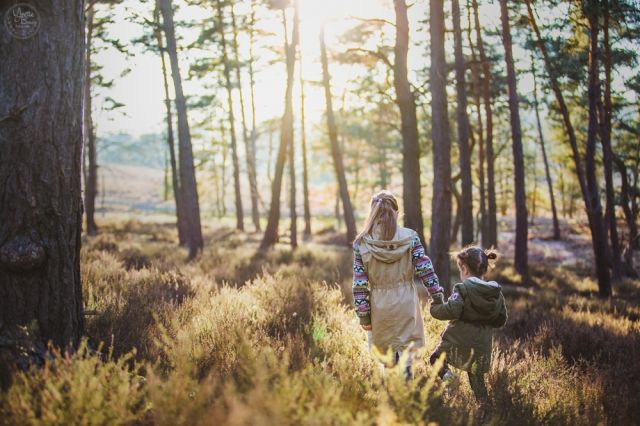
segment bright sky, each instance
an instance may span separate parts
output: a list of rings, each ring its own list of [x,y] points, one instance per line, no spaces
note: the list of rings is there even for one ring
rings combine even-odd
[[[133,47],[134,56],[126,59],[119,53],[107,49],[94,59],[104,66],[106,76],[117,79],[107,95],[126,105],[119,113],[97,111],[95,117],[98,135],[121,132],[137,135],[164,131],[164,111],[161,69],[158,56],[150,52],[142,52],[138,47]],[[326,31],[327,45],[330,50],[340,50],[334,39],[355,24],[349,17],[378,18],[394,21],[393,0],[300,0],[301,34],[304,80],[318,82],[321,78],[318,35],[322,22],[327,22]],[[259,64],[256,86],[257,123],[282,115],[285,78],[282,60],[272,65]],[[134,10],[129,2],[126,6],[117,6],[113,12],[114,22],[110,32],[125,42],[140,35],[141,27],[129,21]],[[417,0],[409,10],[411,42],[425,40],[428,36],[428,29],[423,22],[428,15],[428,0]],[[324,96],[319,87],[307,83],[305,89],[307,96],[306,109],[311,123],[319,120],[324,110]],[[270,12],[264,16],[258,16],[264,29],[275,34],[267,39],[256,38],[258,43],[278,43],[277,47],[282,47],[282,26],[279,15]],[[334,98],[338,98],[344,90],[345,84],[353,76],[348,67],[330,63]],[[196,21],[213,12],[175,2],[181,5],[175,20]],[[418,47],[411,45],[409,56],[409,66],[414,72],[424,66],[427,53],[425,46]],[[182,50],[179,54],[185,81],[188,73],[188,66],[201,52]],[[495,27],[499,18],[496,7],[481,10],[481,19],[486,25]],[[184,82],[186,95],[202,94],[202,87],[197,80],[188,80]],[[178,28],[178,33],[183,39],[182,46],[195,39],[197,31]],[[241,56],[248,56],[248,40],[240,37]],[[393,41],[394,28],[389,25],[384,29]],[[124,77],[118,77],[122,70],[128,66],[132,71]],[[145,6],[138,3],[136,12],[148,15],[144,10]],[[257,56],[273,56],[259,50],[258,46]],[[238,7],[237,13],[242,14],[242,10]],[[417,80],[415,73],[410,78]],[[245,95],[248,99],[248,89]]]

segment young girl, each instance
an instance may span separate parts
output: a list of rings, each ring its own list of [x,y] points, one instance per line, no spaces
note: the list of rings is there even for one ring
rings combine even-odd
[[[420,302],[414,281],[415,277],[426,287],[431,295],[443,292],[430,260],[426,255],[417,233],[413,230],[397,226],[398,204],[394,196],[389,191],[381,191],[371,199],[371,209],[363,230],[357,237],[353,245],[354,257],[353,293],[355,310],[363,329],[370,332],[370,343],[384,353],[391,347],[397,362],[401,354],[412,344],[414,349],[424,346],[424,333]],[[410,355],[406,368],[407,377],[411,376]]]
[[[507,321],[507,312],[505,302],[500,286],[494,281],[486,281],[482,278],[489,268],[493,266],[498,256],[497,252],[470,246],[455,255],[462,283],[456,284],[451,295],[445,304],[443,294],[435,294],[429,311],[433,317],[440,320],[451,320],[441,337],[441,342],[429,359],[433,365],[441,354],[445,353],[445,364],[439,375],[444,378],[451,375],[448,364],[468,372],[469,381],[477,401],[483,403],[487,397],[487,391],[483,375],[490,369],[492,345],[492,329],[502,327]]]

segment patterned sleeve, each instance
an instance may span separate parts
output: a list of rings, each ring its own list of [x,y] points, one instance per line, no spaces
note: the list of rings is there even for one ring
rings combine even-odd
[[[370,305],[370,292],[368,279],[358,244],[356,242],[353,247],[354,251],[353,276],[353,283],[352,290],[353,294],[355,311],[362,325],[366,325],[371,324]]]
[[[417,234],[414,237],[412,244],[412,259],[415,271],[415,275],[424,285],[427,289],[430,295],[440,292],[443,292],[443,288],[439,285],[439,280],[433,268],[431,259],[425,254],[425,250]]]

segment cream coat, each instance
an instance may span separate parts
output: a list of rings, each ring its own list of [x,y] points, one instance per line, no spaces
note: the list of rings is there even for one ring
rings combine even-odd
[[[406,350],[412,342],[413,348],[424,347],[424,329],[420,303],[416,286],[414,281],[415,271],[412,259],[412,249],[415,231],[398,226],[393,240],[378,240],[375,228],[372,236],[364,237],[360,245],[360,251],[369,282],[370,290],[371,319],[372,331],[372,342],[379,350],[386,351],[390,346],[394,352]]]

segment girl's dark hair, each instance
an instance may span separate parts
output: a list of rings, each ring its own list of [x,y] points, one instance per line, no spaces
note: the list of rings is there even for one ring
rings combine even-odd
[[[484,250],[477,246],[467,246],[455,254],[455,259],[465,265],[471,274],[481,277],[490,269],[494,267],[495,263],[499,256],[499,253],[494,249],[490,249]]]

